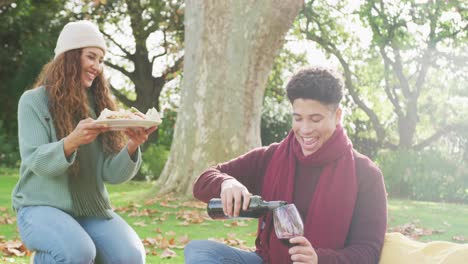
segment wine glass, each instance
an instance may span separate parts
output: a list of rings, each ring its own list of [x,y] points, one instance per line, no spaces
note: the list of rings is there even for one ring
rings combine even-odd
[[[280,241],[287,246],[290,247],[292,246],[288,239],[298,236],[303,236],[304,232],[304,228],[303,224],[302,219],[295,205],[293,204],[286,204],[288,205],[281,206],[273,210],[273,216],[275,232]]]

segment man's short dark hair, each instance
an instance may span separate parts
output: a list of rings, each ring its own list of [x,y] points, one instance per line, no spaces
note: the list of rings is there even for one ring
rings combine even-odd
[[[294,100],[299,98],[304,99],[310,99],[318,101],[326,105],[333,105],[337,107],[343,96],[343,84],[342,80],[337,73],[329,69],[318,67],[310,68],[303,69],[296,73],[290,80],[287,85],[286,90],[288,98],[292,104]]]

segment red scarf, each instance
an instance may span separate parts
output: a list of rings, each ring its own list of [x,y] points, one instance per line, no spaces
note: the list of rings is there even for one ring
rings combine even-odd
[[[348,232],[352,217],[357,194],[357,184],[352,144],[339,124],[332,135],[319,150],[308,156],[304,156],[300,145],[296,139],[293,131],[281,142],[274,154],[268,166],[263,183],[262,195],[265,200],[284,200],[292,203],[293,196],[296,164],[299,163],[318,166],[323,168],[304,223],[305,231],[305,236],[311,243],[314,248],[320,248],[339,249],[343,248]],[[256,243],[258,252],[267,263],[291,263],[287,247],[280,242],[274,231],[271,212],[259,220],[259,232]]]

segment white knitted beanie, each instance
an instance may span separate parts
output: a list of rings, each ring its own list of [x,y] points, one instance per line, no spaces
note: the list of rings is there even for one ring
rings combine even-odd
[[[58,38],[55,50],[55,59],[62,53],[74,49],[82,48],[87,47],[97,47],[102,49],[105,54],[106,48],[105,41],[102,34],[96,25],[90,22],[85,20],[80,21],[72,22],[67,23],[62,30]]]

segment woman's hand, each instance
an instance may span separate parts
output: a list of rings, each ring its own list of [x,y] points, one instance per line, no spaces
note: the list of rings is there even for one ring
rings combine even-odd
[[[221,186],[221,192],[220,196],[222,201],[224,214],[230,217],[238,217],[240,210],[242,204],[242,210],[247,210],[248,206],[250,202],[250,198],[251,194],[250,193],[245,186],[235,179],[228,179],[223,182]]]
[[[93,118],[86,118],[88,119],[81,120],[75,128],[69,135],[65,137],[64,142],[64,148],[65,156],[68,157],[75,151],[77,150],[79,146],[90,143],[95,140],[97,136],[101,133],[109,130],[106,124],[95,124]]]
[[[299,236],[290,239],[289,242],[294,245],[294,246],[289,249],[289,253],[294,264],[304,263],[305,264],[317,264],[318,262],[318,258],[316,253],[314,249],[308,239],[303,236]]]
[[[148,138],[149,135],[155,131],[155,130],[159,127],[155,126],[147,129],[141,128],[142,127],[134,128],[128,128],[124,131],[125,133],[129,138],[129,140],[127,144],[127,150],[130,156],[132,156],[140,145],[144,143]]]

